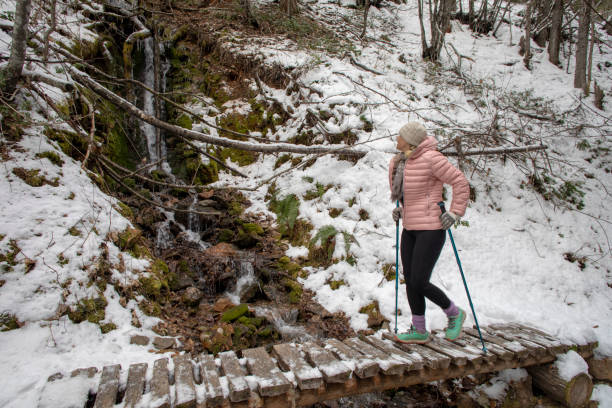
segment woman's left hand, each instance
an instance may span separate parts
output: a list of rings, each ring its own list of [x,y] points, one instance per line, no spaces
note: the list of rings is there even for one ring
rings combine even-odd
[[[439,216],[439,218],[442,224],[442,229],[447,230],[455,224],[459,217],[455,214],[451,212],[445,212]]]

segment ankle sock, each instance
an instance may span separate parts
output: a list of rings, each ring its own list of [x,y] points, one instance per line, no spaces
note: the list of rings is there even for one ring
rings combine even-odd
[[[423,315],[413,315],[412,318],[412,324],[416,329],[417,331],[421,333],[425,333],[426,331],[426,325],[425,316]]]
[[[457,306],[451,301],[451,303],[449,307],[443,310],[447,317],[453,317],[458,315],[459,314],[459,310]]]

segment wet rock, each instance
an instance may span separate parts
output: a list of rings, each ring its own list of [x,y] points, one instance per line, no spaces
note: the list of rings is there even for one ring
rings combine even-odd
[[[182,296],[182,301],[188,306],[197,306],[202,299],[204,295],[202,291],[194,287],[188,287],[184,292]]]
[[[243,286],[239,294],[241,303],[247,303],[254,299],[261,293],[260,287],[260,283],[258,280],[254,280],[249,283]]]
[[[164,221],[167,217],[160,211],[157,208],[148,206],[149,207],[144,207],[137,212],[136,218],[136,222],[145,229],[149,231],[155,231],[155,224]]]
[[[274,284],[265,284],[262,289],[264,294],[268,300],[273,301],[279,300],[282,295],[281,294],[281,293]]]
[[[189,228],[195,231],[202,231],[216,223],[216,218],[222,214],[217,207],[218,205],[216,201],[208,199],[199,200],[197,197],[194,202],[194,197],[187,197],[176,204],[176,208],[182,210],[189,210],[201,213],[203,214],[194,214],[183,211],[175,211],[175,220],[187,228]]]
[[[142,346],[144,346],[148,345],[150,340],[149,337],[140,335],[132,335],[130,339],[130,344],[134,344]]]
[[[160,349],[160,350],[173,348],[175,345],[175,339],[171,337],[155,337],[153,341],[153,345],[158,349]]]
[[[213,310],[219,313],[222,313],[226,311],[226,310],[235,306],[228,297],[223,297],[218,299],[215,303],[213,307]]]

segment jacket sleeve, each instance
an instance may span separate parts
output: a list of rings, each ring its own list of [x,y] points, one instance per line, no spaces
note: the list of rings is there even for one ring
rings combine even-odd
[[[450,163],[444,155],[437,151],[432,153],[432,169],[433,175],[444,183],[452,186],[452,201],[449,211],[459,216],[463,216],[465,213],[469,198],[470,191],[468,182],[464,174]]]

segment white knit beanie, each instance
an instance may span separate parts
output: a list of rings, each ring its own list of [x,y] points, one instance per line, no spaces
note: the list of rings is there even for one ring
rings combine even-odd
[[[409,122],[402,127],[399,131],[399,135],[404,141],[413,146],[418,146],[427,136],[427,132],[424,126],[417,122]]]

